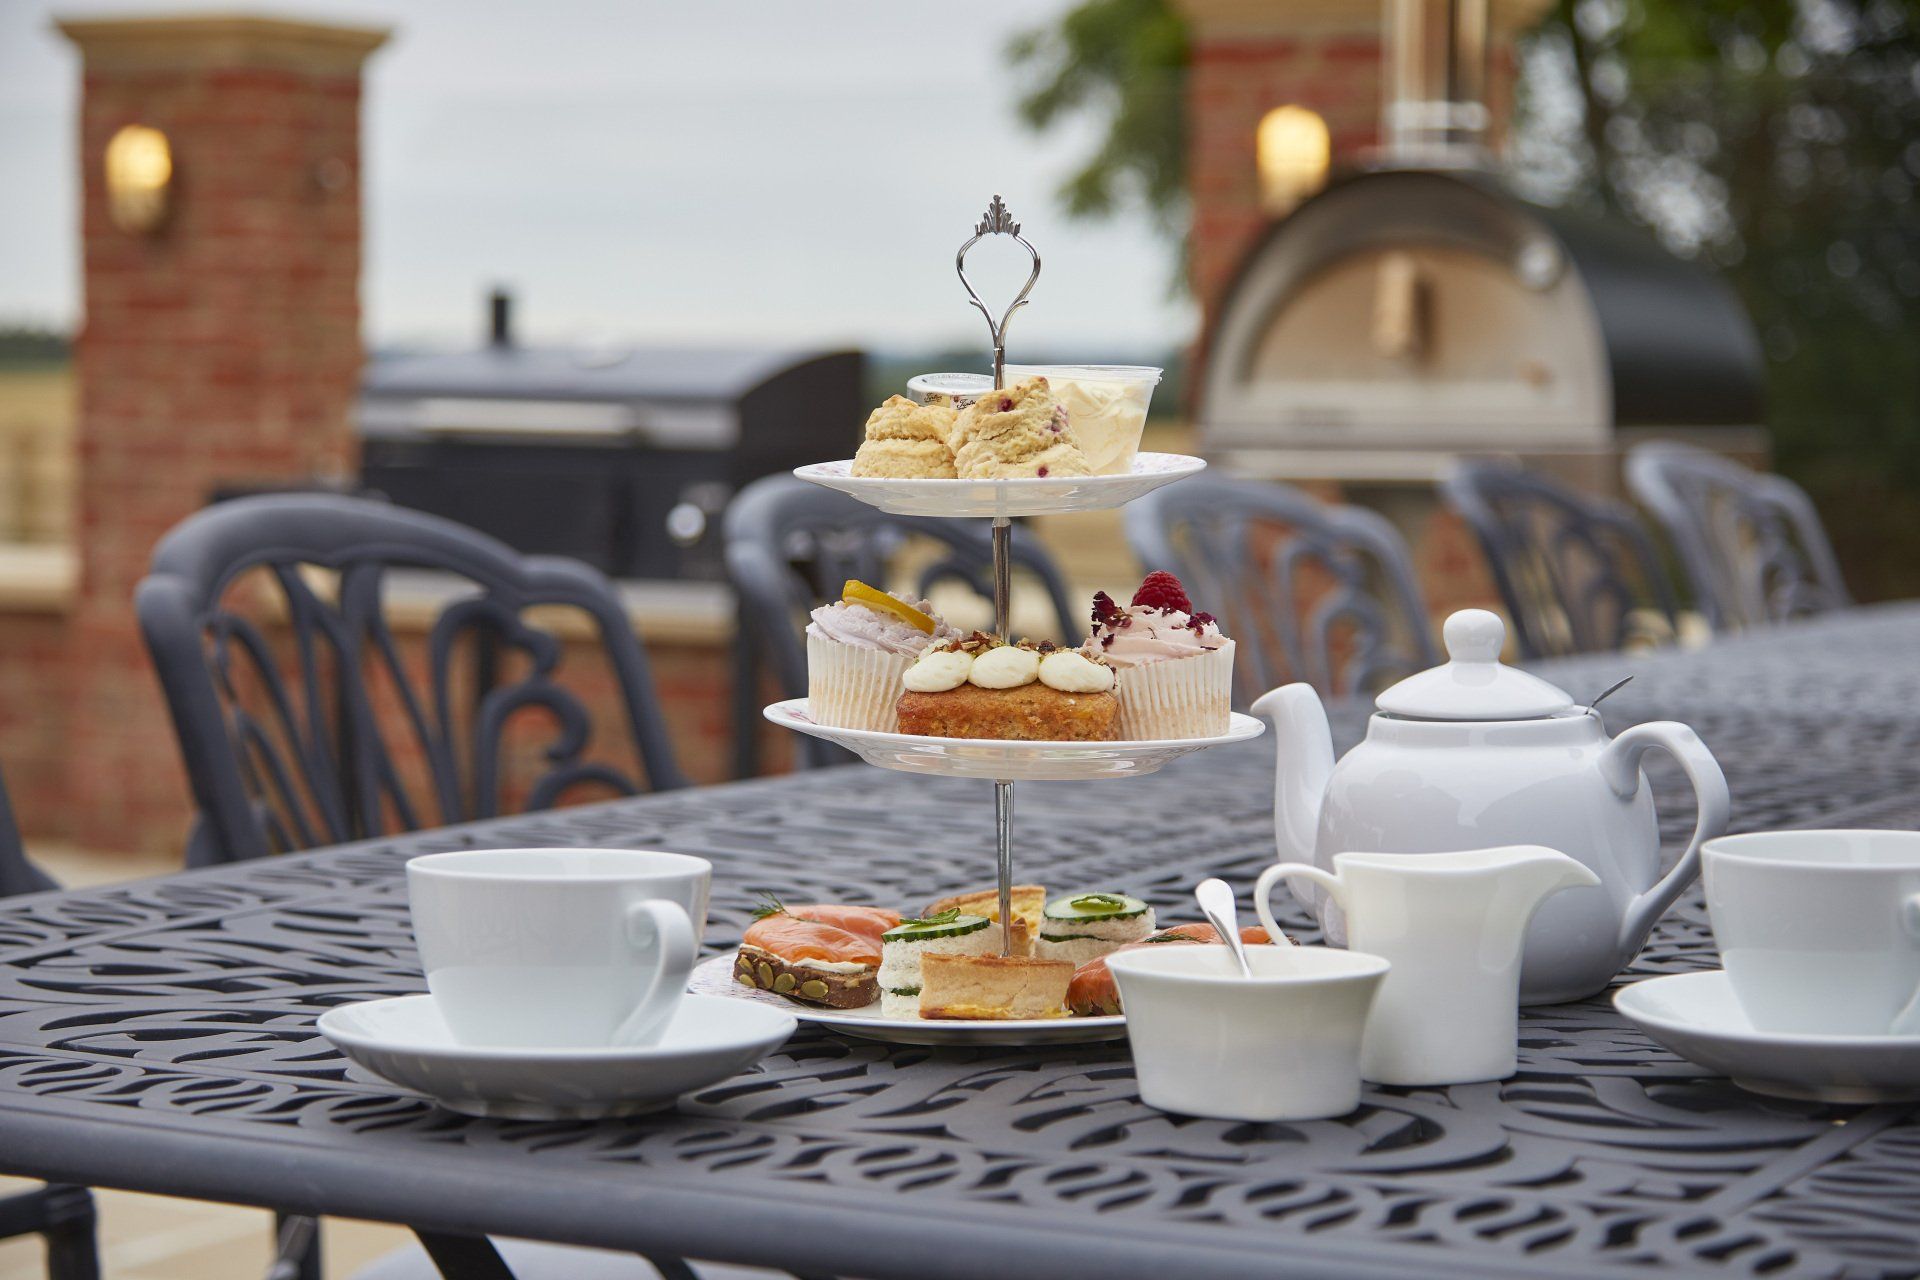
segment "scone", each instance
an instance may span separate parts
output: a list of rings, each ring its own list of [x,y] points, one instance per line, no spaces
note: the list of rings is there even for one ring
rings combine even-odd
[[[956,414],[950,406],[932,404],[922,405],[896,394],[871,412],[865,427],[865,437],[854,458],[851,474],[858,477],[889,478],[955,478],[957,474],[953,452],[949,442]]]
[[[952,427],[951,442],[958,477],[970,479],[1032,478],[1088,476],[1092,471],[1073,434],[1066,409],[1055,401],[1045,378],[1031,377],[1001,390],[989,392],[961,411]]]
[[[901,732],[919,736],[1034,741],[1109,741],[1118,735],[1119,714],[1114,673],[1098,657],[1050,645],[1006,645],[978,631],[966,639],[931,645],[903,675],[904,690],[895,707]]]

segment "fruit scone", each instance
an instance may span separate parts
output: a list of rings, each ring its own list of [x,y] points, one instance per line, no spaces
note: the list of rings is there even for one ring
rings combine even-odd
[[[1091,469],[1073,433],[1066,408],[1055,401],[1045,377],[1032,377],[1000,390],[985,393],[959,413],[949,436],[958,477],[965,479],[1076,477],[1091,475]]]
[[[905,688],[896,705],[900,732],[919,736],[1034,741],[1108,741],[1116,738],[1119,710],[1114,693],[1115,675],[1100,654],[1060,649],[1047,642],[1010,645],[977,631],[966,638],[930,645],[901,678]]]

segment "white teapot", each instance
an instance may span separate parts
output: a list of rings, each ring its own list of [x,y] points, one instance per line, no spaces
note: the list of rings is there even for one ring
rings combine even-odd
[[[1729,793],[1719,764],[1691,728],[1676,722],[1643,723],[1610,740],[1598,714],[1540,677],[1499,663],[1505,624],[1493,612],[1466,609],[1449,616],[1442,633],[1450,661],[1402,680],[1379,695],[1365,740],[1335,764],[1328,720],[1316,692],[1307,684],[1284,685],[1255,701],[1253,711],[1272,720],[1276,731],[1275,826],[1279,860],[1309,863],[1331,873],[1338,852],[1441,853],[1508,845],[1541,845],[1565,853],[1593,871],[1600,883],[1559,893],[1541,906],[1526,932],[1520,1000],[1533,1005],[1594,995],[1635,956],[1655,922],[1698,874],[1701,843],[1725,831]],[[1656,746],[1676,757],[1697,793],[1698,819],[1691,840],[1673,867],[1662,875],[1656,815],[1640,760]],[[1313,908],[1331,944],[1346,945],[1344,918],[1324,891],[1296,877],[1289,888]]]

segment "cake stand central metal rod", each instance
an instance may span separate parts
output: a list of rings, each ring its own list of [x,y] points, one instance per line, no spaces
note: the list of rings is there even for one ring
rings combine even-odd
[[[1013,877],[1012,840],[1013,785],[1011,781],[995,781],[995,794],[999,918],[1002,930],[1002,955],[1011,955],[1011,890]],[[992,540],[995,621],[998,638],[1004,643],[1010,643],[1011,522],[1007,516],[996,516],[993,521]]]
[[[1012,847],[1013,783],[1009,781],[995,781],[995,809],[996,813],[998,896],[999,918],[1002,930],[1001,951],[1002,956],[1011,955],[1011,889],[1013,878]]]

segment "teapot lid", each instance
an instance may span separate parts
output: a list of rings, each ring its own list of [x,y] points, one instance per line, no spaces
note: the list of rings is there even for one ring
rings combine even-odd
[[[1467,609],[1450,614],[1443,627],[1443,642],[1450,661],[1410,676],[1389,687],[1376,698],[1377,709],[1391,715],[1424,719],[1490,721],[1540,718],[1573,710],[1575,703],[1565,691],[1533,674],[1502,664],[1499,659],[1506,631],[1501,617],[1487,610]]]

